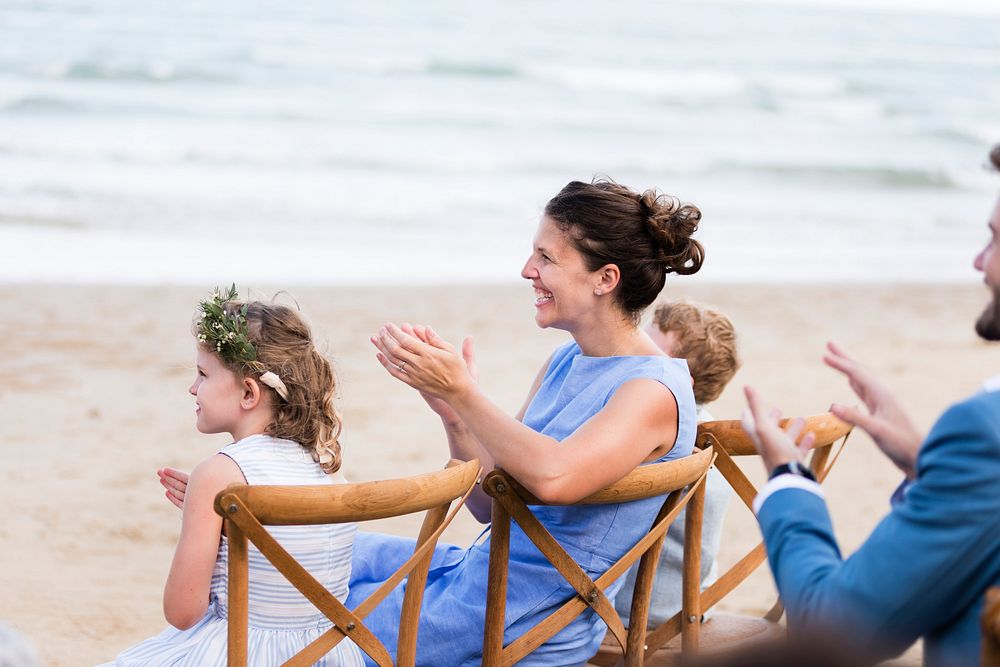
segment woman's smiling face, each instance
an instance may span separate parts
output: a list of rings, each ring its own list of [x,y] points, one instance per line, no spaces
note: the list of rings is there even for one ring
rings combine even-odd
[[[531,281],[535,291],[536,323],[543,328],[552,327],[571,331],[582,315],[591,311],[595,305],[595,287],[598,281],[596,273],[588,270],[581,254],[572,244],[566,232],[562,231],[551,218],[543,215],[533,242],[533,250],[521,272],[522,277]]]

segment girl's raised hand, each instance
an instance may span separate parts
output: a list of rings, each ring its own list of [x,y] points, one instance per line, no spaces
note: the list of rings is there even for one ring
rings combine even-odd
[[[182,471],[167,467],[156,470],[161,484],[166,490],[166,498],[179,509],[183,509],[189,475]]]
[[[409,333],[395,324],[387,323],[370,340],[378,348],[377,358],[392,376],[430,396],[448,401],[450,397],[476,384],[471,340],[467,340],[463,345],[463,355],[459,354],[451,344],[441,338],[429,327],[418,328],[409,327]]]

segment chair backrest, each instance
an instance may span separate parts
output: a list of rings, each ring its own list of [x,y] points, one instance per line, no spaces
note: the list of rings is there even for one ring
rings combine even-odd
[[[700,526],[705,477],[714,458],[712,449],[708,448],[679,460],[641,466],[614,484],[579,501],[578,505],[621,503],[668,494],[649,531],[603,574],[594,580],[581,568],[532,513],[527,505],[544,505],[503,470],[497,469],[487,475],[483,483],[484,491],[493,498],[487,605],[482,667],[511,666],[552,637],[588,608],[593,609],[604,621],[624,652],[627,666],[642,664],[650,588],[665,533],[682,508],[688,506],[688,520]],[[510,539],[510,524],[516,522],[528,537],[578,594],[507,646],[503,646]],[[634,562],[640,558],[639,578],[646,582],[645,597],[633,603],[639,610],[636,622],[627,631],[604,590],[623,575]],[[696,565],[689,583],[685,567],[685,583],[694,591],[688,602],[697,606],[698,569]]]
[[[1000,667],[1000,587],[992,587],[986,591],[981,621],[982,637],[982,667]]]
[[[245,667],[247,660],[248,588],[248,540],[311,602],[334,623],[333,627],[284,664],[289,667],[313,665],[347,636],[381,667],[393,666],[389,652],[362,621],[404,578],[408,579],[401,615],[397,649],[397,666],[411,667],[415,661],[418,617],[432,553],[439,536],[457,512],[480,476],[481,470],[478,460],[463,462],[452,460],[444,470],[406,478],[359,483],[315,486],[266,486],[232,485],[217,495],[214,510],[224,518],[229,543],[228,584],[228,667]],[[385,582],[353,611],[349,610],[292,557],[262,526],[269,525],[306,525],[368,521],[421,512],[426,512],[413,555]],[[457,498],[460,502],[448,511]]]
[[[751,509],[757,490],[734,461],[734,457],[757,455],[753,442],[743,429],[739,420],[721,420],[699,423],[696,447],[704,449],[712,448],[716,455],[715,465],[742,501]],[[802,435],[812,432],[815,438],[809,465],[818,481],[823,481],[838,458],[853,427],[837,418],[831,413],[806,417]],[[701,593],[699,606],[703,613],[729,594],[755,571],[766,559],[765,545],[761,541]],[[649,633],[646,639],[647,651],[650,654],[681,632],[688,623],[682,623],[682,619],[691,620],[683,609]],[[784,611],[779,599],[764,618],[776,622]],[[700,533],[685,536],[685,550],[693,536],[700,543]],[[793,420],[785,418],[780,424],[784,428]]]

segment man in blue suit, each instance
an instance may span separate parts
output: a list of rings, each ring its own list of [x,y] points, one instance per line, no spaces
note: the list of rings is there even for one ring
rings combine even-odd
[[[807,434],[797,448],[795,441],[803,426],[795,422],[786,433],[779,428],[775,411],[767,410],[758,394],[748,386],[744,427],[754,440],[771,477],[754,503],[773,573],[787,612],[790,635],[826,636],[873,662],[899,653],[920,637],[924,638],[925,665],[935,667],[969,667],[979,664],[981,637],[979,621],[985,589],[1000,584],[1000,378],[987,382],[982,392],[946,410],[923,441],[891,393],[836,345],[830,344],[825,362],[845,375],[868,411],[834,405],[835,415],[865,430],[907,478],[893,497],[893,508],[856,552],[844,561],[836,543],[822,492],[801,462],[812,438]],[[989,220],[990,240],[973,262],[982,273],[993,298],[975,325],[977,333],[986,340],[1000,340],[1000,200]],[[1000,171],[1000,144],[989,155],[993,166]]]

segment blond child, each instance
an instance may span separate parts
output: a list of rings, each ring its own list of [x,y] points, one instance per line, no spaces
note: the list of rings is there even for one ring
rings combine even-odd
[[[717,399],[740,366],[734,327],[726,316],[711,308],[683,300],[664,303],[656,308],[646,332],[668,356],[686,359],[692,379],[699,423],[712,420],[704,405]],[[652,591],[648,626],[653,627],[669,619],[681,609],[681,575],[683,563],[684,517],[682,512],[670,527],[665,539]],[[724,516],[731,494],[731,488],[714,466],[707,476],[702,534],[701,585],[704,589],[717,579],[717,558]],[[628,572],[626,584],[615,600],[616,609],[627,625],[637,567]]]
[[[315,349],[310,330],[298,313],[287,307],[255,301],[240,303],[234,286],[200,303],[192,329],[197,341],[197,374],[189,391],[195,398],[197,429],[203,433],[229,433],[234,442],[201,462],[188,476],[169,469],[158,471],[171,499],[183,512],[181,532],[163,594],[164,615],[172,627],[121,653],[111,665],[126,666],[223,667],[227,654],[227,541],[212,503],[217,493],[232,483],[267,484],[341,484],[340,418],[333,405],[335,377],[328,361]],[[267,666],[281,664],[332,627],[329,622],[251,545],[249,556],[249,665]],[[347,599],[355,524],[271,527],[269,532],[341,601]],[[362,666],[361,650],[346,639],[316,664],[329,667]]]

